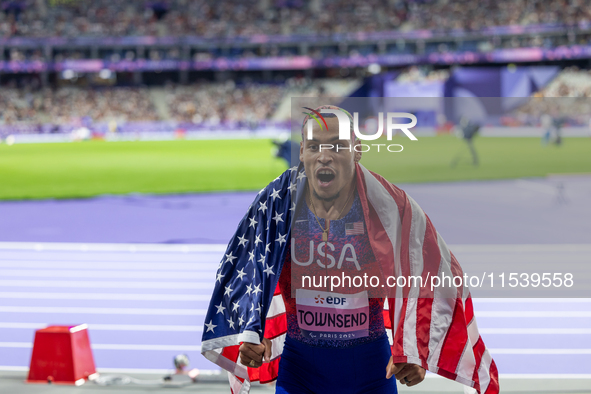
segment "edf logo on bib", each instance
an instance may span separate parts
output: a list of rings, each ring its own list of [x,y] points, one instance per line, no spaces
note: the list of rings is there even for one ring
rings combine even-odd
[[[346,297],[330,297],[330,296],[326,298],[326,302],[327,304],[338,305],[344,305],[346,302]]]

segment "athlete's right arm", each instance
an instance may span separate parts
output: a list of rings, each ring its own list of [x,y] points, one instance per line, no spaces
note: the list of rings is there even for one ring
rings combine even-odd
[[[243,342],[240,346],[239,350],[240,354],[240,360],[243,365],[257,368],[261,366],[263,362],[270,362],[272,345],[270,340],[264,337],[261,344],[255,344],[247,342]],[[254,366],[250,364],[253,359],[254,361]]]

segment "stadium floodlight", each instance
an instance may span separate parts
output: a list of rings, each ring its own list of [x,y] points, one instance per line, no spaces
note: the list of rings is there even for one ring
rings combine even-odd
[[[112,74],[111,70],[107,69],[102,69],[99,73],[99,77],[106,80],[111,78]]]
[[[74,71],[70,69],[67,69],[62,72],[62,78],[67,80],[75,78],[77,76],[75,72]]]
[[[367,71],[372,74],[379,74],[381,71],[381,67],[380,65],[376,63],[373,63],[368,66]]]

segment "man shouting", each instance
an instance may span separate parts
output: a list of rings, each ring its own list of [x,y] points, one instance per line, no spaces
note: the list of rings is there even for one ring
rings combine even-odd
[[[228,371],[233,393],[247,393],[252,380],[266,382],[277,379],[276,393],[396,393],[396,380],[410,387],[420,383],[428,370],[472,387],[482,394],[499,392],[496,367],[478,333],[468,287],[434,288],[415,283],[392,285],[388,278],[406,276],[419,279],[442,274],[462,276],[461,267],[420,207],[406,193],[360,165],[361,154],[349,113],[335,106],[323,106],[309,110],[303,125],[299,167],[288,170],[260,192],[242,220],[219,266],[213,297],[205,319],[202,352],[209,359]],[[349,139],[339,139],[339,117],[343,112],[349,121]],[[378,283],[358,285],[355,280],[369,273]]]

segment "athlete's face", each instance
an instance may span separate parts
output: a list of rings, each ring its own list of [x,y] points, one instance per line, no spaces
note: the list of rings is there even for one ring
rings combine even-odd
[[[334,200],[339,197],[341,190],[354,181],[355,171],[355,161],[360,159],[361,153],[355,152],[352,140],[339,140],[338,119],[335,117],[325,118],[328,128],[314,124],[312,140],[307,138],[307,127],[304,132],[304,139],[300,147],[300,159],[304,165],[309,185],[317,197],[326,201]]]

